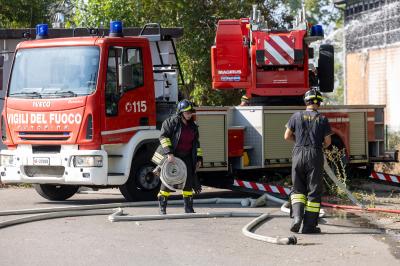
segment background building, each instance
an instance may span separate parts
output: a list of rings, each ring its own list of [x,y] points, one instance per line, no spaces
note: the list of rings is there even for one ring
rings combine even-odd
[[[345,50],[345,104],[382,104],[386,105],[386,122],[389,132],[396,132],[400,133],[400,26],[400,0],[347,0],[349,1],[340,1],[345,4],[345,19],[344,28]]]

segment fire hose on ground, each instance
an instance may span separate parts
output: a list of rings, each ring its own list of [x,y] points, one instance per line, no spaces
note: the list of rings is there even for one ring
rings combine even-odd
[[[246,225],[242,230],[243,234],[251,238],[275,244],[296,244],[297,240],[295,236],[285,237],[271,237],[258,235],[251,232],[256,226],[267,219],[273,217],[260,213],[238,212],[221,212],[205,213],[183,214],[153,215],[123,216],[122,207],[134,207],[157,206],[158,202],[155,201],[151,202],[144,202],[122,203],[104,204],[77,206],[65,207],[43,208],[3,211],[0,212],[0,216],[30,214],[35,215],[0,222],[0,228],[4,228],[9,226],[36,221],[67,217],[98,215],[110,215],[108,219],[113,222],[122,221],[144,221],[153,220],[176,219],[208,218],[221,217],[227,218],[230,217],[259,217]],[[256,200],[250,198],[236,199],[211,198],[213,199],[201,199],[195,200],[195,204],[240,204],[243,206],[254,206]],[[172,205],[183,205],[183,200],[173,200],[169,202]]]
[[[250,231],[271,216],[260,213],[232,212],[220,212],[204,213],[182,214],[154,215],[122,216],[123,212],[122,207],[134,207],[157,206],[159,202],[135,202],[133,203],[125,203],[103,204],[79,206],[46,208],[18,210],[0,211],[0,216],[30,214],[35,214],[30,216],[0,222],[0,228],[36,221],[66,217],[97,215],[109,215],[108,219],[112,222],[123,221],[140,221],[174,219],[182,219],[227,217],[259,217],[245,226],[242,231],[245,236],[255,239],[275,244],[296,244],[297,240],[295,236],[285,237],[271,237],[258,235]],[[183,187],[186,181],[186,174],[182,174],[182,172],[186,173],[184,164],[179,158],[175,158],[177,163],[171,163],[165,162],[161,170],[161,174],[160,178],[164,184],[172,190]],[[255,207],[260,204],[260,199],[257,200],[249,198],[241,199],[228,199],[215,198],[211,199],[201,199],[195,200],[195,204],[241,204],[241,206],[250,206]],[[184,204],[181,200],[174,200],[169,202],[170,205]]]
[[[286,245],[298,243],[296,236],[282,237],[272,237],[255,234],[252,230],[260,224],[274,217],[268,214],[241,212],[220,212],[204,213],[182,214],[154,215],[123,216],[123,207],[140,207],[157,206],[158,202],[154,201],[152,202],[115,203],[65,207],[43,208],[16,210],[4,211],[0,211],[0,216],[30,214],[35,215],[0,222],[0,229],[6,227],[35,221],[67,217],[97,215],[104,215],[109,214],[108,218],[111,222],[124,221],[144,221],[153,220],[176,219],[208,218],[221,217],[258,217],[243,227],[242,232],[245,236],[258,240],[270,243]],[[266,193],[257,199],[246,198],[242,199],[225,199],[221,198],[203,199],[194,200],[196,204],[240,204],[244,206],[256,207],[269,200],[282,205],[281,210],[286,213],[290,210],[287,206],[287,201],[280,199]],[[325,160],[324,168],[328,175],[349,197],[357,206],[345,206],[326,203],[322,203],[323,206],[356,210],[375,211],[380,211],[394,213],[400,213],[400,210],[389,210],[374,208],[366,208],[354,198],[352,194],[345,187],[336,177]],[[176,180],[170,177],[176,175],[176,171],[172,168],[163,170],[166,175],[163,182],[169,182],[170,188],[181,187],[185,182],[187,177]],[[171,205],[183,205],[183,200],[173,200],[168,202]],[[323,216],[323,212],[321,212],[319,217]]]
[[[65,217],[111,214],[108,219],[113,222],[120,221],[140,221],[149,220],[172,219],[212,218],[215,217],[258,217],[245,226],[242,230],[244,235],[253,239],[275,244],[296,244],[297,240],[295,236],[285,237],[273,237],[258,235],[252,232],[255,227],[266,220],[271,218],[270,214],[235,212],[223,212],[205,213],[183,214],[153,215],[124,216],[121,207],[133,207],[156,206],[159,202],[135,202],[133,203],[126,203],[104,204],[66,207],[45,208],[4,211],[0,211],[0,216],[10,215],[33,214],[37,214],[29,216],[6,221],[0,222],[0,228],[35,221]],[[177,157],[178,164],[165,162],[161,171],[161,181],[172,188],[179,187],[183,187],[186,180],[186,174],[183,179],[178,173],[182,173],[182,165],[180,165]],[[250,206],[255,207],[260,203],[260,199],[257,200],[249,198],[241,199],[225,199],[216,198],[212,199],[203,199],[195,200],[196,204],[202,203],[213,204],[240,204],[243,206]],[[181,200],[169,201],[169,205],[182,204]],[[268,199],[274,199],[279,200],[274,197],[267,195]],[[118,208],[117,210],[106,210]]]

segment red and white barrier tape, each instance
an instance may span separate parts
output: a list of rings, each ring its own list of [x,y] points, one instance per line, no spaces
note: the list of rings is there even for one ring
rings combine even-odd
[[[265,184],[253,182],[246,181],[235,179],[233,185],[233,186],[242,187],[249,189],[251,189],[261,191],[265,191],[267,192],[280,194],[286,196],[290,195],[291,189],[285,187],[272,185]]]
[[[396,183],[400,183],[400,176],[386,174],[384,173],[372,172],[370,176],[370,178],[374,179],[378,179],[381,180]]]

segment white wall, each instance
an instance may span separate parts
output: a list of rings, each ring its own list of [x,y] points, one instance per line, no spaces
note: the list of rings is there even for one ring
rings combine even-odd
[[[347,59],[346,75],[347,79],[346,98],[346,104],[371,104],[386,105],[385,116],[385,123],[389,126],[389,130],[400,132],[400,42],[395,45],[391,45],[386,47],[365,49],[360,52],[348,54]]]

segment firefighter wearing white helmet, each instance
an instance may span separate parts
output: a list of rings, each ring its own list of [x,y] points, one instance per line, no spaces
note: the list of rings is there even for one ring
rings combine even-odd
[[[195,193],[200,193],[201,187],[196,175],[196,169],[201,166],[202,158],[202,151],[200,147],[198,126],[193,119],[193,114],[195,111],[193,104],[188,100],[184,99],[178,103],[176,114],[170,117],[163,122],[161,130],[160,141],[161,144],[151,160],[160,166],[165,158],[171,162],[174,162],[175,156],[181,159],[186,164],[187,172],[187,179],[182,191],[184,202],[184,207],[185,213],[194,213],[193,204],[193,189]],[[163,183],[161,186],[158,196],[160,210],[160,214],[166,214],[166,210],[168,198],[171,192]]]
[[[322,179],[324,158],[322,149],[328,147],[331,143],[331,137],[332,132],[327,118],[320,114],[318,110],[323,99],[321,93],[315,89],[311,89],[305,93],[304,100],[307,110],[294,113],[286,125],[286,130],[284,136],[285,140],[295,142],[292,155],[292,177],[293,187],[290,199],[291,203],[291,216],[293,220],[290,230],[297,233],[300,229],[302,223],[303,225],[301,233],[319,233],[322,231],[317,227],[320,208],[322,189]]]

